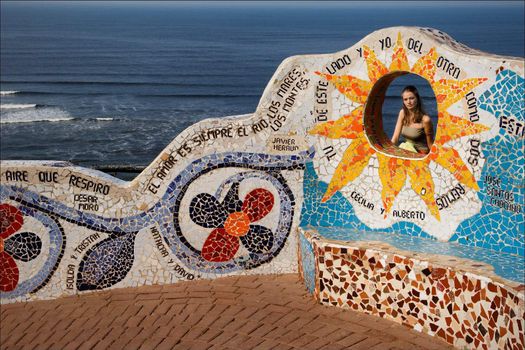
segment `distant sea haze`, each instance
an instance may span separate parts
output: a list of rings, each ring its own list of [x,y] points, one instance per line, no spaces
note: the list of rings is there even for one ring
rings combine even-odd
[[[0,81],[1,159],[67,160],[83,166],[114,164],[148,165],[181,130],[203,119],[253,113],[266,85],[282,60],[293,55],[335,52],[350,47],[374,30],[400,25],[438,28],[470,47],[502,55],[523,57],[524,37],[523,2],[505,3],[496,6],[491,3],[408,3],[399,5],[387,2],[365,5],[358,3],[214,3],[138,3],[1,2],[1,62]],[[436,108],[432,89],[424,82],[408,75],[394,81],[388,91],[383,111],[385,129],[392,130],[401,105],[399,95],[404,85],[415,83],[419,88],[428,112],[436,123]]]

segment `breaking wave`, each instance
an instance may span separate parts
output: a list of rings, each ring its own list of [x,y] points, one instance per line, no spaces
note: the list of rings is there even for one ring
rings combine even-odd
[[[67,112],[57,107],[47,107],[38,109],[26,110],[22,109],[18,110],[12,110],[2,114],[0,120],[1,124],[25,123],[46,122],[64,122],[79,121],[95,123],[100,122],[107,122],[120,121],[120,118],[110,117],[80,118],[72,116]]]
[[[0,107],[0,109],[21,109],[34,108],[41,107],[41,105],[33,104],[1,104]]]
[[[6,113],[2,113],[0,120],[0,124],[24,123],[43,122],[55,122],[70,121],[76,119],[67,112],[59,108],[55,107],[49,107],[45,108],[28,108],[24,109],[12,110]]]

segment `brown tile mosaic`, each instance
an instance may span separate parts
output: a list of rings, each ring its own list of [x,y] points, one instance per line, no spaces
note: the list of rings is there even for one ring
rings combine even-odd
[[[459,348],[478,349],[523,349],[525,345],[523,329],[525,314],[523,290],[518,290],[519,284],[499,279],[483,264],[457,258],[457,265],[444,263],[448,257],[430,254],[426,258],[414,257],[414,253],[400,250],[379,242],[344,242],[325,239],[308,232],[301,231],[300,235],[312,245],[315,258],[315,296],[320,303],[375,315],[410,327],[418,331],[438,337]],[[301,265],[301,271],[305,271],[305,267]]]

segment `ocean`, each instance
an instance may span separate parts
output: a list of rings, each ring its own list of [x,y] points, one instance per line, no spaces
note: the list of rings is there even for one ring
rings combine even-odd
[[[1,159],[66,160],[82,166],[97,166],[115,164],[148,165],[168,143],[187,127],[202,119],[252,113],[268,81],[282,60],[293,55],[335,52],[349,47],[374,30],[399,25],[437,28],[470,47],[502,55],[524,57],[524,2],[373,2],[369,3],[319,2],[267,3],[223,2],[172,3],[166,2],[15,2],[1,1],[0,97]],[[394,80],[383,108],[386,128],[390,127],[400,107],[399,93],[403,85],[413,82],[410,77]],[[435,105],[431,88],[423,86],[420,92],[427,104],[427,112],[435,118]]]

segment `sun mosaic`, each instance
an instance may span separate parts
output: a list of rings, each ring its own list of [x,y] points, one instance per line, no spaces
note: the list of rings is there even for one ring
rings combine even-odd
[[[326,202],[337,192],[360,176],[373,156],[377,157],[380,182],[382,186],[381,197],[384,208],[384,219],[390,213],[396,198],[409,179],[411,188],[423,201],[432,215],[439,221],[440,213],[435,197],[435,186],[430,165],[433,161],[449,172],[462,184],[476,191],[479,187],[473,174],[455,149],[450,146],[449,142],[463,137],[489,131],[489,127],[449,113],[447,109],[463,98],[473,89],[488,79],[484,78],[470,78],[462,80],[448,79],[435,79],[438,55],[435,48],[431,49],[410,67],[406,52],[399,33],[393,50],[392,61],[388,67],[377,58],[375,52],[367,46],[363,46],[363,57],[365,58],[369,81],[350,75],[335,75],[318,72],[315,73],[328,81],[341,93],[353,102],[359,104],[352,112],[337,119],[318,124],[308,132],[312,135],[318,135],[331,139],[348,139],[353,140],[345,151],[331,178],[329,185],[321,201]],[[406,158],[379,151],[370,142],[365,132],[364,107],[376,82],[383,77],[396,72],[414,73],[426,79],[434,91],[438,108],[438,122],[435,140],[428,155],[423,158]]]

